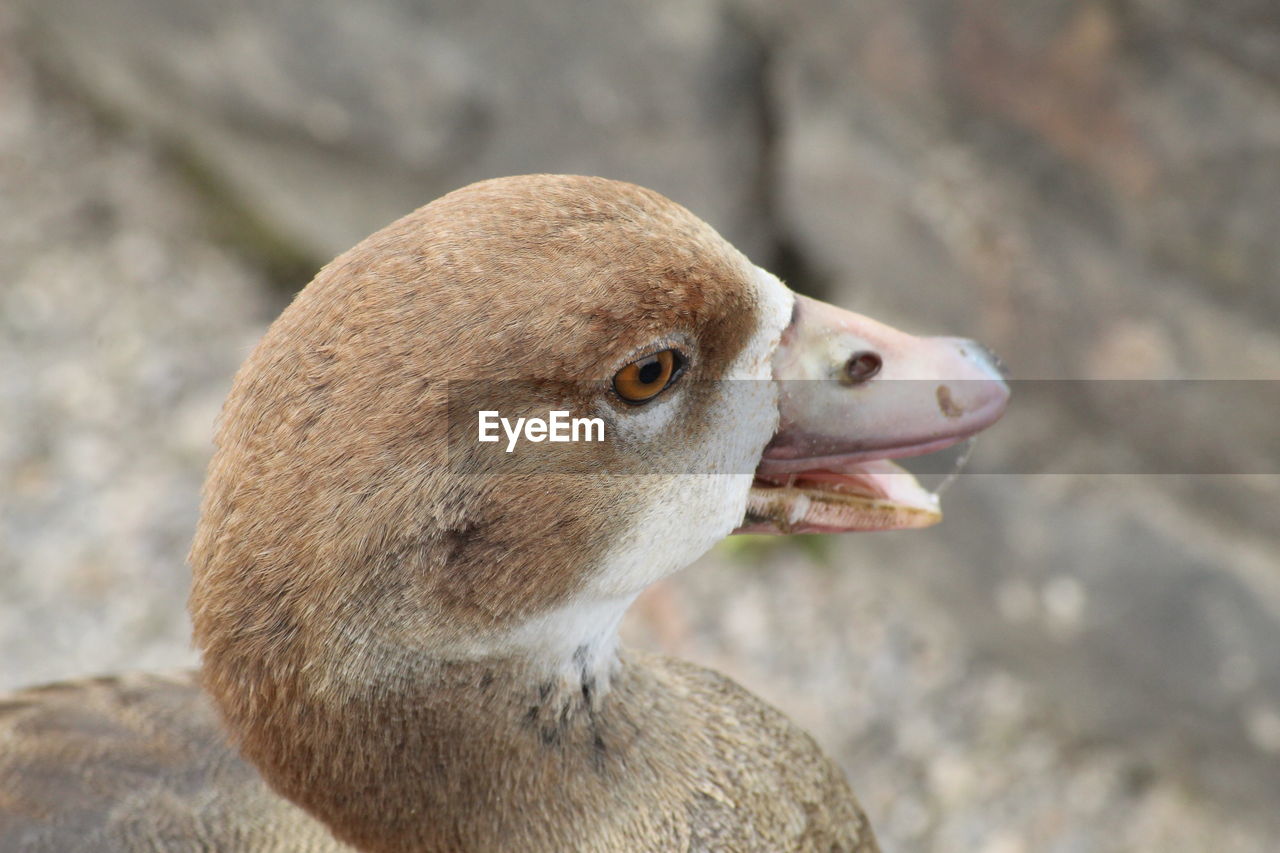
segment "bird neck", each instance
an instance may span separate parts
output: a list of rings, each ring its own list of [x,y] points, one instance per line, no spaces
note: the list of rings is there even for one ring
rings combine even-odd
[[[362,850],[483,849],[569,849],[576,836],[563,834],[589,824],[602,801],[628,786],[632,769],[648,762],[636,755],[636,739],[650,736],[625,707],[643,675],[616,651],[617,625],[628,600],[572,609],[531,622],[505,637],[459,644],[446,655],[429,655],[366,641],[358,660],[255,672],[260,702],[255,712],[230,721],[242,750],[272,786],[329,826],[336,836]],[[206,682],[223,667],[206,657]]]

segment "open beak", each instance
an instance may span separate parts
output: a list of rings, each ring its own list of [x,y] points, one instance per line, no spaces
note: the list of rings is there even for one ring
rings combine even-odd
[[[778,386],[780,426],[762,456],[750,494],[744,525],[735,532],[778,533],[866,531],[926,527],[942,519],[938,498],[890,460],[938,451],[970,437],[998,420],[1007,405],[1010,393],[997,359],[983,347],[966,339],[911,336],[868,318],[798,295],[795,315],[773,358],[773,377]]]

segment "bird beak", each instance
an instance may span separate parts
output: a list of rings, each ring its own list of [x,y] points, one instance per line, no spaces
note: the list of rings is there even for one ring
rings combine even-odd
[[[742,532],[840,532],[929,526],[942,518],[937,496],[922,488],[914,477],[889,460],[938,451],[971,437],[1000,418],[1011,395],[998,360],[982,346],[966,339],[912,336],[871,319],[807,297],[797,296],[796,313],[772,359],[773,377],[778,386],[779,425],[758,466]]]

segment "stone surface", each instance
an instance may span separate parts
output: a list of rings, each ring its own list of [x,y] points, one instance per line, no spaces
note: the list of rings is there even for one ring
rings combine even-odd
[[[1276,24],[1245,2],[1206,8],[1180,4],[981,0],[946,5],[926,2],[808,3],[806,15],[760,12],[776,54],[769,85],[779,111],[780,224],[833,298],[905,326],[969,334],[993,346],[1023,379],[1009,417],[981,442],[988,469],[1020,475],[974,479],[967,504],[955,499],[945,548],[934,552],[921,537],[892,550],[885,562],[910,566],[966,626],[975,649],[1014,668],[1059,709],[1079,737],[1141,744],[1154,761],[1234,799],[1268,807],[1280,782],[1280,766],[1255,720],[1280,697],[1280,556],[1276,522],[1280,391],[1280,263],[1275,198],[1280,175],[1280,88],[1260,46],[1275,42]],[[1172,378],[1272,380],[1231,384],[1149,383],[1131,388],[1115,380]]]
[[[850,772],[888,849],[1262,851],[1274,847],[1280,791],[1280,477],[1104,474],[1108,470],[1276,471],[1275,381],[1250,396],[1171,391],[1150,407],[1113,380],[1188,377],[1280,380],[1280,225],[1273,202],[1280,187],[1280,27],[1263,2],[1000,0],[769,4],[753,0],[529,6],[422,2],[201,4],[179,0],[39,0],[22,20],[0,15],[0,576],[0,685],[187,662],[184,563],[213,416],[235,366],[278,305],[250,258],[264,241],[319,262],[395,216],[475,177],[534,170],[594,172],[638,180],[685,202],[764,263],[780,263],[797,284],[907,329],[970,335],[994,346],[1021,378],[1113,381],[1020,386],[1011,414],[979,444],[974,469],[1010,473],[963,476],[946,498],[947,522],[927,532],[728,547],[644,596],[626,627],[633,639],[725,669],[809,727]],[[243,219],[231,249],[208,236],[229,217]]]
[[[108,135],[82,110],[39,83],[19,53],[9,15],[0,10],[0,347],[0,684],[4,687],[112,670],[168,667],[192,663],[183,604],[189,580],[184,566],[215,419],[233,372],[276,308],[258,275],[202,235],[201,205],[144,138]]]
[[[514,4],[497,0],[433,3],[393,0],[206,4],[123,0],[42,0],[35,4],[36,38],[52,44],[66,72],[107,104],[164,131],[236,192],[265,224],[324,260],[406,212],[453,188],[494,175],[544,172],[600,174],[629,179],[681,198],[750,250],[764,250],[767,236],[758,198],[760,46],[724,5],[710,0],[612,3]]]

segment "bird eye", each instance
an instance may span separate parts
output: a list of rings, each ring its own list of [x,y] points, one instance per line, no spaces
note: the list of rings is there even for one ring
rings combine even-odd
[[[675,349],[666,349],[639,359],[625,366],[615,374],[613,381],[614,389],[624,401],[635,404],[647,402],[656,396],[673,382],[682,371],[686,359]]]

